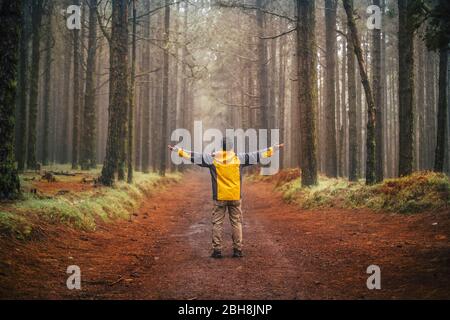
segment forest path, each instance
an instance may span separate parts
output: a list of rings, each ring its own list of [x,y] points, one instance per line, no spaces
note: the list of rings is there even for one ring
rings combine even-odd
[[[231,258],[231,235],[228,217],[224,228],[225,258],[218,260],[210,258],[211,227],[210,218],[212,206],[209,175],[205,172],[192,171],[186,174],[181,183],[170,186],[165,190],[145,200],[141,208],[129,220],[99,225],[97,232],[85,232],[63,229],[54,230],[48,239],[26,242],[0,240],[3,248],[0,258],[0,298],[161,299],[267,299],[356,298],[448,298],[450,290],[449,236],[450,220],[447,214],[426,214],[407,216],[367,212],[362,210],[347,210],[303,211],[292,205],[286,204],[270,183],[244,181],[243,209],[244,213],[244,259]],[[366,268],[372,264],[380,265],[382,272],[382,290],[368,290],[366,286]],[[81,270],[82,290],[67,290],[66,285],[68,265],[78,265]],[[436,221],[439,227],[433,226]]]

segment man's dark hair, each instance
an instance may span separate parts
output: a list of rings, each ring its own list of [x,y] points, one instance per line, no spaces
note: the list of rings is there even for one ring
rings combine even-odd
[[[224,137],[222,141],[222,150],[224,151],[228,151],[233,150],[234,146],[234,142],[232,138],[226,137]]]

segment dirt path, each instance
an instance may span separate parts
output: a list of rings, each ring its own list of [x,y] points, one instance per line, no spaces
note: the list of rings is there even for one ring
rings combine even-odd
[[[251,299],[372,298],[450,298],[450,219],[448,213],[425,214],[405,216],[357,211],[329,210],[323,211],[302,211],[285,203],[269,184],[244,182],[244,229],[245,259],[231,259],[231,234],[228,220],[225,229],[225,259],[215,260],[210,258],[210,180],[206,173],[193,172],[187,175],[182,182],[145,201],[141,209],[132,215],[130,220],[100,225],[96,232],[82,232],[55,227],[45,240],[24,243],[0,238],[0,298],[165,299]],[[380,265],[382,275],[382,290],[371,291],[366,288],[366,267],[372,264]],[[82,290],[69,291],[66,287],[66,268],[70,265],[79,265],[82,275]]]

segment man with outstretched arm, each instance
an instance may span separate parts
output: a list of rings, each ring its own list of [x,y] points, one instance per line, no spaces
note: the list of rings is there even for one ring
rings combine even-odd
[[[242,169],[247,166],[259,163],[261,158],[266,158],[271,157],[274,153],[284,146],[283,144],[276,145],[264,150],[249,153],[235,154],[233,140],[225,137],[222,142],[222,150],[211,154],[202,154],[189,151],[169,145],[168,148],[172,151],[177,152],[180,157],[190,159],[190,161],[200,166],[209,168],[211,176],[214,205],[212,216],[212,242],[213,252],[211,257],[216,258],[222,258],[222,231],[227,209],[232,228],[233,252],[233,257],[243,257],[242,250],[242,218],[241,201]]]

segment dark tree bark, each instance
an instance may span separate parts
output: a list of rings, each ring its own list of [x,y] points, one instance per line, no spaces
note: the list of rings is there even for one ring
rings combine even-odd
[[[374,97],[376,117],[376,136],[375,176],[375,182],[381,182],[383,179],[383,152],[384,154],[383,145],[383,116],[384,108],[383,101],[384,103],[383,93],[384,91],[382,79],[383,74],[381,72],[381,29],[374,29],[372,32],[372,83],[374,90]],[[374,5],[380,6],[380,0],[373,0]]]
[[[358,177],[358,152],[357,129],[356,101],[356,88],[355,65],[355,57],[354,53],[353,42],[349,39],[347,39],[347,76],[348,86],[349,130],[348,138],[349,142],[349,149],[348,158],[349,164],[348,168],[350,181],[357,181]],[[350,32],[348,32],[348,37],[350,37]]]
[[[413,1],[409,0],[398,0],[399,18],[398,45],[398,54],[399,68],[398,77],[399,119],[399,158],[398,163],[399,171],[399,175],[403,176],[411,174],[413,170],[414,156],[414,115],[413,111],[414,101],[414,74],[413,70],[414,62],[414,50],[413,46],[414,30],[411,20],[412,19],[410,10]]]
[[[180,99],[179,126],[183,128],[187,128],[188,124],[188,119],[187,115],[188,111],[187,109],[188,91],[187,74],[186,61],[188,55],[187,48],[188,37],[187,33],[188,23],[188,11],[189,9],[187,1],[184,8],[183,25],[183,39],[184,43],[182,48],[181,57],[182,64],[181,69],[181,77]],[[183,167],[181,165],[181,170]]]
[[[276,76],[277,68],[277,63],[276,65],[277,57],[277,39],[270,39],[270,57],[268,63],[270,64],[268,80],[269,84],[268,87],[269,93],[268,116],[268,129],[276,128],[276,102],[277,80],[277,74]],[[270,19],[269,22],[270,24],[274,25],[274,19]],[[275,32],[279,32],[275,25]]]
[[[142,108],[142,165],[141,165],[143,173],[148,173],[150,165],[150,111],[151,106],[150,101],[150,82],[152,78],[150,74],[143,75],[143,81],[144,83],[142,87],[143,88],[142,99],[143,103]],[[142,55],[142,67],[145,72],[149,72],[150,68],[150,43],[148,42],[143,44]],[[143,38],[150,38],[150,16],[146,17],[143,23]],[[149,11],[150,9],[150,2],[146,1],[144,4],[144,10]]]
[[[291,94],[290,119],[291,148],[288,149],[291,151],[291,167],[301,167],[301,160],[302,159],[301,152],[301,143],[300,120],[300,110],[298,92],[299,88],[298,71],[298,64],[297,51],[296,46],[292,56],[292,71],[290,85]]]
[[[113,0],[112,25],[110,44],[110,91],[109,114],[108,133],[105,159],[100,180],[104,185],[110,186],[114,183],[115,177],[115,173],[118,169],[119,159],[121,155],[121,145],[123,124],[127,114],[128,94],[128,0]]]
[[[162,125],[162,102],[161,95],[162,87],[160,79],[163,78],[162,71],[158,71],[153,78],[154,88],[152,91],[152,101],[151,118],[154,119],[151,123],[151,163],[153,172],[158,172],[161,159],[161,154],[157,152],[161,145],[161,134],[160,136]],[[155,65],[160,65],[163,63],[156,54],[154,61]],[[189,108],[187,100],[186,102],[186,109]]]
[[[72,169],[78,169],[79,153],[79,143],[80,139],[79,135],[80,131],[80,105],[81,101],[80,96],[81,89],[80,88],[80,53],[81,55],[80,46],[80,30],[74,28],[73,33],[73,68],[74,72],[73,83],[73,109],[72,144]],[[76,0],[74,5],[79,5],[81,1]]]
[[[425,94],[425,86],[426,88],[425,78],[425,46],[422,40],[418,44],[417,57],[418,61],[417,68],[417,83],[416,87],[417,95],[417,101],[416,110],[418,121],[417,129],[416,129],[419,136],[416,140],[417,156],[417,162],[419,171],[425,169],[426,144],[425,137],[425,117],[426,113]]]
[[[45,39],[45,53],[44,72],[43,105],[43,110],[44,116],[43,123],[42,146],[42,165],[48,165],[49,149],[49,129],[50,125],[49,121],[50,115],[50,97],[51,79],[52,57],[53,44],[52,27],[52,8],[50,4],[47,13],[47,21]]]
[[[96,115],[96,75],[95,77],[96,67],[97,39],[97,19],[96,15],[97,5],[97,0],[89,0],[89,23],[88,46],[86,69],[86,85],[84,99],[83,122],[83,127],[81,143],[81,168],[84,170],[88,170],[96,167]]]
[[[131,61],[130,84],[129,93],[128,116],[128,135],[127,158],[127,182],[132,184],[133,180],[133,167],[134,145],[134,139],[133,135],[134,131],[133,123],[134,125],[135,93],[135,85],[136,63],[136,31],[137,25],[136,4],[136,0],[132,0],[132,40]]]
[[[27,138],[26,132],[28,92],[29,78],[29,45],[30,33],[29,26],[30,22],[26,15],[29,11],[30,0],[22,0],[22,8],[21,23],[22,27],[20,33],[19,65],[18,76],[18,86],[17,91],[18,95],[17,100],[16,125],[15,150],[16,154],[16,159],[18,163],[18,170],[23,171],[25,167]]]
[[[19,37],[22,23],[21,1],[0,1],[0,23],[2,27],[0,29],[0,72],[2,76],[0,78],[0,182],[0,199],[12,199],[17,198],[20,194],[20,182],[15,164],[14,153],[14,111],[16,92],[16,82],[19,46]]]
[[[340,45],[341,44],[337,44],[337,49],[334,54],[336,59],[335,68],[335,75],[336,80],[335,84],[336,114],[335,121],[336,125],[336,135],[335,139],[336,143],[337,168],[336,172],[338,177],[342,177],[342,159],[341,155],[342,135],[343,128],[341,122],[342,124],[342,113],[341,96],[340,81],[341,83],[340,74],[339,57],[338,53]]]
[[[337,177],[337,154],[336,131],[336,94],[335,90],[336,82],[336,29],[336,22],[337,0],[325,0],[325,18],[326,40],[326,69],[325,92],[325,126],[326,131],[325,136],[326,155],[325,160],[325,172],[328,177]]]
[[[165,0],[164,27],[164,31],[165,49],[163,55],[163,81],[162,104],[162,112],[161,133],[161,142],[159,145],[159,150],[156,150],[156,152],[161,154],[160,162],[159,167],[159,176],[165,176],[167,156],[167,153],[163,147],[164,144],[168,142],[168,133],[167,127],[168,123],[169,103],[169,92],[168,94],[169,86],[169,42],[170,20],[170,11],[169,0]]]
[[[388,126],[387,95],[387,72],[386,49],[386,38],[387,32],[385,28],[382,32],[381,47],[380,46],[381,52],[380,56],[381,58],[381,77],[382,95],[381,112],[382,122],[380,130],[376,127],[377,132],[381,131],[381,136],[382,144],[381,151],[376,151],[377,155],[381,153],[382,165],[382,173],[384,179],[384,173],[387,172],[388,155],[387,144],[388,134],[387,135]],[[384,19],[386,4],[386,0],[381,0],[382,19]],[[378,143],[377,146],[378,149]]]
[[[279,118],[280,140],[285,141],[285,111],[286,109],[285,100],[286,91],[285,93],[286,84],[285,86],[286,68],[286,56],[284,51],[285,43],[285,39],[280,37],[279,42],[279,82],[278,80],[279,86],[279,96],[278,100],[279,104]],[[280,155],[280,169],[284,168],[285,157],[283,151]]]
[[[269,91],[268,85],[267,50],[266,40],[262,38],[266,35],[264,34],[265,22],[265,15],[262,11],[264,8],[263,0],[256,0],[256,6],[258,9],[256,12],[256,19],[259,37],[257,46],[258,54],[258,83],[259,105],[260,124],[259,124],[261,128],[270,129],[269,118],[269,99],[268,95]]]
[[[427,46],[432,50],[439,52],[438,94],[437,121],[436,144],[434,157],[434,171],[443,172],[446,168],[446,161],[449,154],[447,149],[448,145],[448,132],[450,124],[448,120],[448,60],[450,37],[449,28],[450,30],[450,24],[448,17],[450,13],[450,5],[448,1],[444,0],[439,0],[431,13],[431,20],[430,24],[434,27],[428,29],[426,35]]]
[[[69,136],[71,130],[69,122],[70,117],[71,101],[70,96],[72,67],[73,45],[73,41],[71,41],[71,36],[70,34],[71,30],[65,30],[64,47],[64,69],[65,71],[63,77],[63,93],[64,91],[62,106],[63,110],[62,111],[63,114],[62,119],[62,136],[61,161],[63,163],[67,163],[70,161],[69,156],[70,145]]]
[[[178,104],[179,88],[178,84],[179,80],[179,62],[178,64],[179,56],[179,19],[180,5],[178,2],[175,10],[176,14],[172,15],[174,22],[174,37],[173,41],[174,45],[174,54],[172,66],[173,74],[171,78],[171,91],[173,92],[170,96],[170,107],[169,134],[168,138],[170,139],[170,134],[177,128]],[[170,157],[168,157],[168,163],[170,167],[170,171],[174,172],[178,170],[178,166],[175,165],[170,161]]]
[[[126,137],[128,136],[127,123],[128,113],[128,109],[125,113],[125,118],[122,118],[121,121],[119,137],[120,137],[119,146],[119,157],[117,173],[117,179],[120,181],[124,181],[126,172],[125,171],[126,160],[127,156],[126,143],[127,142]]]
[[[363,150],[363,131],[362,127],[363,119],[363,110],[364,106],[362,102],[363,98],[363,91],[358,70],[358,66],[355,58],[356,70],[355,68],[356,73],[355,78],[356,76],[356,115],[357,119],[356,123],[357,137],[357,159],[358,163],[357,168],[358,169],[357,174],[358,178],[364,176],[363,171],[364,167],[362,162]],[[353,52],[354,54],[354,49]]]
[[[301,180],[302,186],[311,186],[317,184],[317,157],[316,134],[317,87],[316,50],[315,25],[315,1],[311,0],[297,0],[297,7],[298,16],[297,27],[297,37],[298,79],[299,83],[298,90],[298,101],[300,109],[301,147],[301,156],[302,154]]]
[[[36,156],[36,142],[37,120],[38,94],[40,66],[40,38],[41,24],[43,9],[43,4],[44,0],[33,0],[32,5],[32,28],[33,32],[32,39],[31,71],[30,76],[29,99],[28,128],[27,157],[27,167],[31,169],[35,169],[37,165]]]
[[[342,67],[341,71],[342,77],[341,98],[342,108],[342,131],[340,139],[341,142],[340,147],[341,169],[341,176],[348,176],[348,155],[347,151],[348,143],[348,129],[347,92],[346,88],[347,68],[347,44],[346,37],[343,37],[342,56]],[[343,29],[346,34],[346,25],[347,24],[343,23]]]
[[[353,48],[358,62],[362,85],[363,85],[366,98],[367,106],[368,106],[367,115],[366,150],[367,155],[366,162],[366,184],[371,184],[375,183],[375,125],[376,121],[375,114],[375,107],[374,100],[368,77],[366,70],[364,58],[362,54],[362,51],[358,33],[353,16],[353,0],[344,0],[344,6],[348,20],[348,24],[351,40],[353,43]]]
[[[135,120],[134,129],[134,167],[135,171],[142,171],[142,123],[143,123],[142,118],[142,107],[144,104],[143,99],[143,95],[142,84],[137,91],[135,86],[136,93],[135,98],[137,101],[135,100],[135,107],[134,116]],[[139,67],[142,68],[142,59],[143,58],[139,57]],[[139,47],[142,49],[142,46]]]
[[[158,66],[158,72],[152,75],[152,91],[151,116],[152,120],[150,125],[151,127],[151,158],[152,171],[157,173],[160,168],[161,159],[162,155],[158,152],[162,144],[161,140],[162,124],[162,91],[163,85],[161,80],[163,79],[163,71],[161,67],[163,64],[163,57],[164,50],[157,50],[152,58],[152,64]],[[164,16],[165,10],[163,10],[158,13],[156,21],[156,26],[164,28]],[[162,34],[162,40],[164,40],[164,30],[159,29],[157,32]],[[185,108],[188,108],[187,104]]]
[[[434,91],[435,87],[434,66],[435,62],[435,56],[433,52],[429,52],[426,59],[426,71],[425,78],[426,84],[425,88],[426,92],[426,97],[425,98],[427,102],[426,113],[426,138],[425,136],[426,141],[425,145],[426,149],[426,157],[425,161],[426,165],[426,169],[431,169],[434,164],[431,159],[429,155],[433,155],[433,151],[435,151],[435,124],[434,126],[435,120],[434,107],[436,102],[435,97]]]
[[[439,53],[439,84],[438,107],[438,113],[437,117],[438,121],[437,134],[437,138],[435,154],[434,170],[440,172],[444,171],[444,164],[446,145],[448,137],[447,126],[447,107],[448,99],[447,95],[448,75],[448,50],[447,46],[440,48]]]

